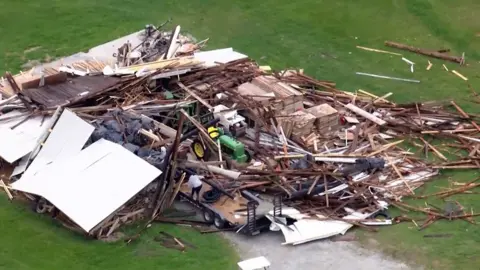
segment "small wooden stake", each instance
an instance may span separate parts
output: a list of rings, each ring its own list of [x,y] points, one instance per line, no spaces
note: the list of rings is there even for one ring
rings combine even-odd
[[[418,138],[431,149],[432,149],[437,156],[442,159],[446,161],[448,161],[448,159],[440,152],[434,147],[421,137]]]
[[[426,69],[426,70],[430,70],[432,68],[433,64],[429,61],[428,60],[428,65]]]

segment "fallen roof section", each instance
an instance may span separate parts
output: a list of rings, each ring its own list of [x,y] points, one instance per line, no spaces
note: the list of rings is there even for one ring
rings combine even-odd
[[[121,79],[113,77],[93,76],[84,76],[82,77],[73,78],[65,82],[52,85],[46,85],[39,88],[25,89],[21,92],[30,98],[35,102],[43,106],[48,109],[52,109],[61,106],[66,106],[82,101],[99,94],[118,84]]]
[[[114,212],[157,177],[162,172],[118,144],[101,139],[73,156],[52,163],[31,177],[24,177],[11,185],[13,189],[42,196],[53,204],[83,229],[88,232]]]
[[[43,131],[48,125],[50,117],[42,116],[44,115],[37,116],[33,116],[29,113],[23,113],[19,111],[13,111],[0,116],[0,157],[7,161],[8,163],[12,163],[30,153],[36,145],[39,137],[43,132]]]
[[[36,173],[49,164],[56,161],[73,156],[79,153],[91,135],[94,130],[94,127],[83,120],[70,111],[66,109],[61,115],[40,151],[23,175],[22,177],[30,177],[35,175]]]

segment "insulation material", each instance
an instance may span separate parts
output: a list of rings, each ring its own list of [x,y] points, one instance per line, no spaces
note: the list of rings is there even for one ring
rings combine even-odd
[[[48,165],[31,177],[25,177],[12,184],[12,188],[44,197],[82,228],[88,232],[120,207],[162,173],[161,171],[119,145],[102,139],[89,146],[75,155],[54,162]]]

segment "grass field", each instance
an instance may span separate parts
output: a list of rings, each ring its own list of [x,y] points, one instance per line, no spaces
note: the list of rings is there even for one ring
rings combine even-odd
[[[140,270],[151,269],[211,269],[215,270],[236,269],[237,256],[225,239],[212,235],[203,235],[192,229],[185,229],[178,226],[155,225],[147,230],[140,239],[128,245],[122,242],[113,243],[109,244],[94,240],[86,240],[83,236],[70,232],[48,217],[34,213],[22,205],[10,204],[4,196],[0,196],[0,240],[2,244],[0,248],[0,269],[11,270],[34,270],[68,269],[72,270],[101,269],[136,269]],[[178,250],[166,248],[154,240],[161,230],[194,245],[195,249],[187,248],[186,252],[182,253]],[[133,235],[139,228],[130,228]]]
[[[28,60],[45,60],[77,52],[141,28],[148,23],[161,23],[169,17],[199,39],[210,37],[209,48],[232,47],[274,68],[295,67],[305,68],[306,72],[318,78],[337,81],[339,89],[352,91],[362,89],[379,94],[395,92],[391,98],[398,102],[456,99],[466,111],[480,113],[479,105],[471,102],[471,92],[466,82],[443,69],[442,64],[467,76],[473,89],[480,89],[479,77],[480,45],[480,20],[476,19],[480,11],[480,2],[475,0],[373,0],[369,1],[347,0],[306,0],[302,1],[268,0],[261,1],[181,0],[171,1],[128,0],[34,1],[20,0],[14,1],[0,0],[0,71],[16,71]],[[380,243],[379,247],[393,255],[437,269],[478,269],[480,235],[475,226],[462,221],[450,222],[438,222],[420,233],[409,223],[382,229],[375,237]],[[33,250],[42,249],[45,241],[51,253],[70,247],[71,251],[78,249],[81,254],[75,260],[92,268],[110,263],[122,268],[127,261],[139,267],[161,262],[162,258],[132,259],[131,249],[85,242],[24,213],[17,214],[2,202],[1,217],[3,230],[11,233],[0,235],[0,241],[16,242],[13,246],[4,245],[1,253],[9,256],[11,265],[33,255]],[[468,66],[464,67],[438,60],[430,60],[434,65],[431,71],[425,71],[428,58],[404,52],[405,57],[416,63],[415,73],[410,73],[408,65],[395,56],[359,50],[356,45],[391,50],[382,45],[386,39],[421,47],[437,49],[450,48],[452,54],[466,53]],[[475,171],[458,173],[447,172],[427,186],[427,193],[438,191],[447,184],[449,177],[456,181],[470,181],[477,175]],[[400,82],[356,76],[357,71],[421,80],[419,84]],[[477,195],[460,195],[457,199],[465,206],[480,212],[480,200],[475,199]],[[424,239],[424,233],[452,232],[452,238]],[[52,262],[48,266],[61,266],[72,261],[68,256]],[[24,234],[33,236],[32,240],[23,243]],[[4,220],[17,220],[10,224]],[[113,258],[101,260],[111,254]],[[92,257],[87,263],[81,260]]]

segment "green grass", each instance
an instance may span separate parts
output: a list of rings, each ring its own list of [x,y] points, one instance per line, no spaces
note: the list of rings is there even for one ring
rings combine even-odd
[[[442,64],[465,75],[474,89],[480,89],[479,77],[480,20],[476,19],[480,11],[480,2],[476,0],[373,0],[369,1],[347,0],[307,0],[301,1],[271,0],[257,1],[251,0],[233,1],[211,0],[170,0],[160,1],[138,0],[69,1],[63,0],[12,1],[0,0],[0,71],[18,71],[21,65],[29,60],[58,57],[80,51],[136,30],[148,23],[161,23],[170,17],[185,30],[201,39],[210,37],[209,48],[232,47],[274,68],[305,68],[306,72],[318,78],[337,81],[339,89],[351,91],[362,89],[381,95],[390,92],[395,93],[391,98],[398,102],[456,99],[465,110],[478,113],[480,105],[469,102],[471,93],[466,82],[442,69]],[[408,224],[383,229],[376,237],[386,250],[414,262],[438,268],[477,269],[480,234],[476,232],[475,227],[462,221],[438,222],[422,232],[410,229]],[[18,220],[29,220],[5,226],[6,231],[14,233],[19,228],[28,233],[48,234],[48,243],[61,241],[62,245],[52,247],[52,253],[66,246],[83,249],[83,259],[117,252],[99,243],[87,243],[55,227],[55,232],[49,232],[51,224],[39,226],[37,220],[11,210],[2,209],[2,219],[17,215]],[[429,58],[405,52],[405,57],[417,63],[415,73],[410,73],[408,65],[395,56],[364,51],[354,48],[358,45],[394,51],[382,45],[386,39],[421,47],[436,49],[448,48],[456,55],[466,52],[468,65],[464,67],[440,60],[430,59],[434,65],[431,71],[425,70]],[[440,191],[439,186],[446,185],[448,176],[457,181],[470,181],[475,175],[470,171],[459,173],[446,173],[426,187],[429,192]],[[42,247],[40,239],[23,243],[20,232],[13,242],[20,247],[8,249],[11,257],[33,256],[31,251],[24,255],[21,247]],[[418,79],[420,84],[400,82],[357,76],[355,71]],[[480,201],[473,195],[459,195],[458,198],[465,207],[480,211]],[[423,239],[423,233],[448,232],[455,236],[448,239]],[[123,262],[130,249],[114,246],[120,250],[118,260]],[[41,48],[29,53],[24,51],[37,45]],[[106,263],[101,260],[94,260],[91,265]],[[67,257],[63,262],[71,262]]]
[[[82,236],[69,231],[47,216],[36,214],[18,203],[10,204],[5,196],[0,196],[0,240],[2,244],[0,248],[0,269],[11,270],[26,270],[33,269],[37,270],[64,269],[78,270],[95,269],[202,269],[236,269],[237,256],[225,239],[214,235],[202,235],[196,230],[183,228],[179,226],[155,225],[150,228],[142,235],[140,239],[128,245],[121,241],[116,243],[105,243],[94,240],[87,240]],[[196,246],[196,249],[189,248],[183,253],[175,249],[164,248],[159,242],[154,241],[154,237],[158,235],[160,231],[164,231]],[[129,229],[133,234],[140,229],[134,227]]]
[[[403,260],[410,264],[425,265],[429,269],[477,269],[480,262],[479,251],[480,232],[477,225],[473,225],[465,221],[457,220],[452,221],[442,220],[436,222],[423,230],[419,230],[413,222],[404,222],[392,227],[383,227],[376,233],[360,232],[361,243],[366,246],[381,250],[395,258]],[[473,180],[472,174],[468,172],[456,173],[447,172],[435,180],[418,191],[427,194],[444,191],[440,188],[449,186],[448,180],[467,183],[467,179]],[[479,194],[462,194],[446,198],[447,201],[457,201],[465,207],[468,214],[472,209],[477,214],[480,210]],[[407,200],[406,203],[419,207],[425,207],[425,201],[443,209],[445,201],[433,197],[426,199],[417,199]],[[426,215],[411,211],[406,213],[394,208],[389,211],[392,216],[406,215],[416,220],[420,227],[427,218]],[[451,237],[439,238],[424,238],[424,236],[432,234],[451,234]],[[373,245],[371,239],[375,239],[378,242]],[[474,176],[479,177],[478,172]]]

